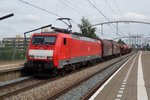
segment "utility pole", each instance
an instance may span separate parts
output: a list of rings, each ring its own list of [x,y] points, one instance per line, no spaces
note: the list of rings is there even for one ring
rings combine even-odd
[[[118,22],[116,22],[116,35],[118,35]]]
[[[103,24],[101,24],[101,35],[103,35]]]
[[[14,49],[12,59],[12,61],[14,61],[16,52],[17,42],[14,38]]]

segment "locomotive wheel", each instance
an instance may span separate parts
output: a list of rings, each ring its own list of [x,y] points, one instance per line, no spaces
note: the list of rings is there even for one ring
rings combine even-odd
[[[59,72],[57,68],[53,68],[52,72],[52,76],[57,76]]]
[[[60,75],[64,75],[66,73],[64,69],[65,68],[62,68],[58,70],[58,74]]]
[[[76,66],[75,65],[70,65],[72,66],[72,70],[73,72],[76,68]]]

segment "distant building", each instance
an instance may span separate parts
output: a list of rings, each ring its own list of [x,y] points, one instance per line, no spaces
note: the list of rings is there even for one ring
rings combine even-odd
[[[2,41],[0,41],[0,47],[4,47],[4,43],[3,45]]]
[[[23,50],[25,46],[26,46],[24,37],[19,36],[21,35],[16,35],[16,37],[12,38],[14,37],[7,38],[3,38],[2,43],[4,46],[13,46],[20,50]],[[25,39],[27,40],[27,44],[28,42],[29,44],[30,38]]]

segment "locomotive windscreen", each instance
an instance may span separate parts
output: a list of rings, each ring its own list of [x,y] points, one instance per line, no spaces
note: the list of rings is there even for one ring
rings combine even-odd
[[[33,45],[37,45],[40,44],[38,45],[47,44],[55,44],[56,36],[34,36],[32,42]]]

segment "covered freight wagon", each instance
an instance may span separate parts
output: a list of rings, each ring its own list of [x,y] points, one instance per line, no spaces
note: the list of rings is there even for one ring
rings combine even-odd
[[[100,40],[102,44],[102,56],[103,58],[107,58],[113,55],[111,54],[113,53],[112,50],[113,49],[112,46],[113,46],[111,42],[109,40],[103,39],[101,40]]]
[[[121,53],[120,44],[115,41],[111,41],[111,42],[113,46],[113,51],[112,49],[113,56],[116,56],[120,54]]]

